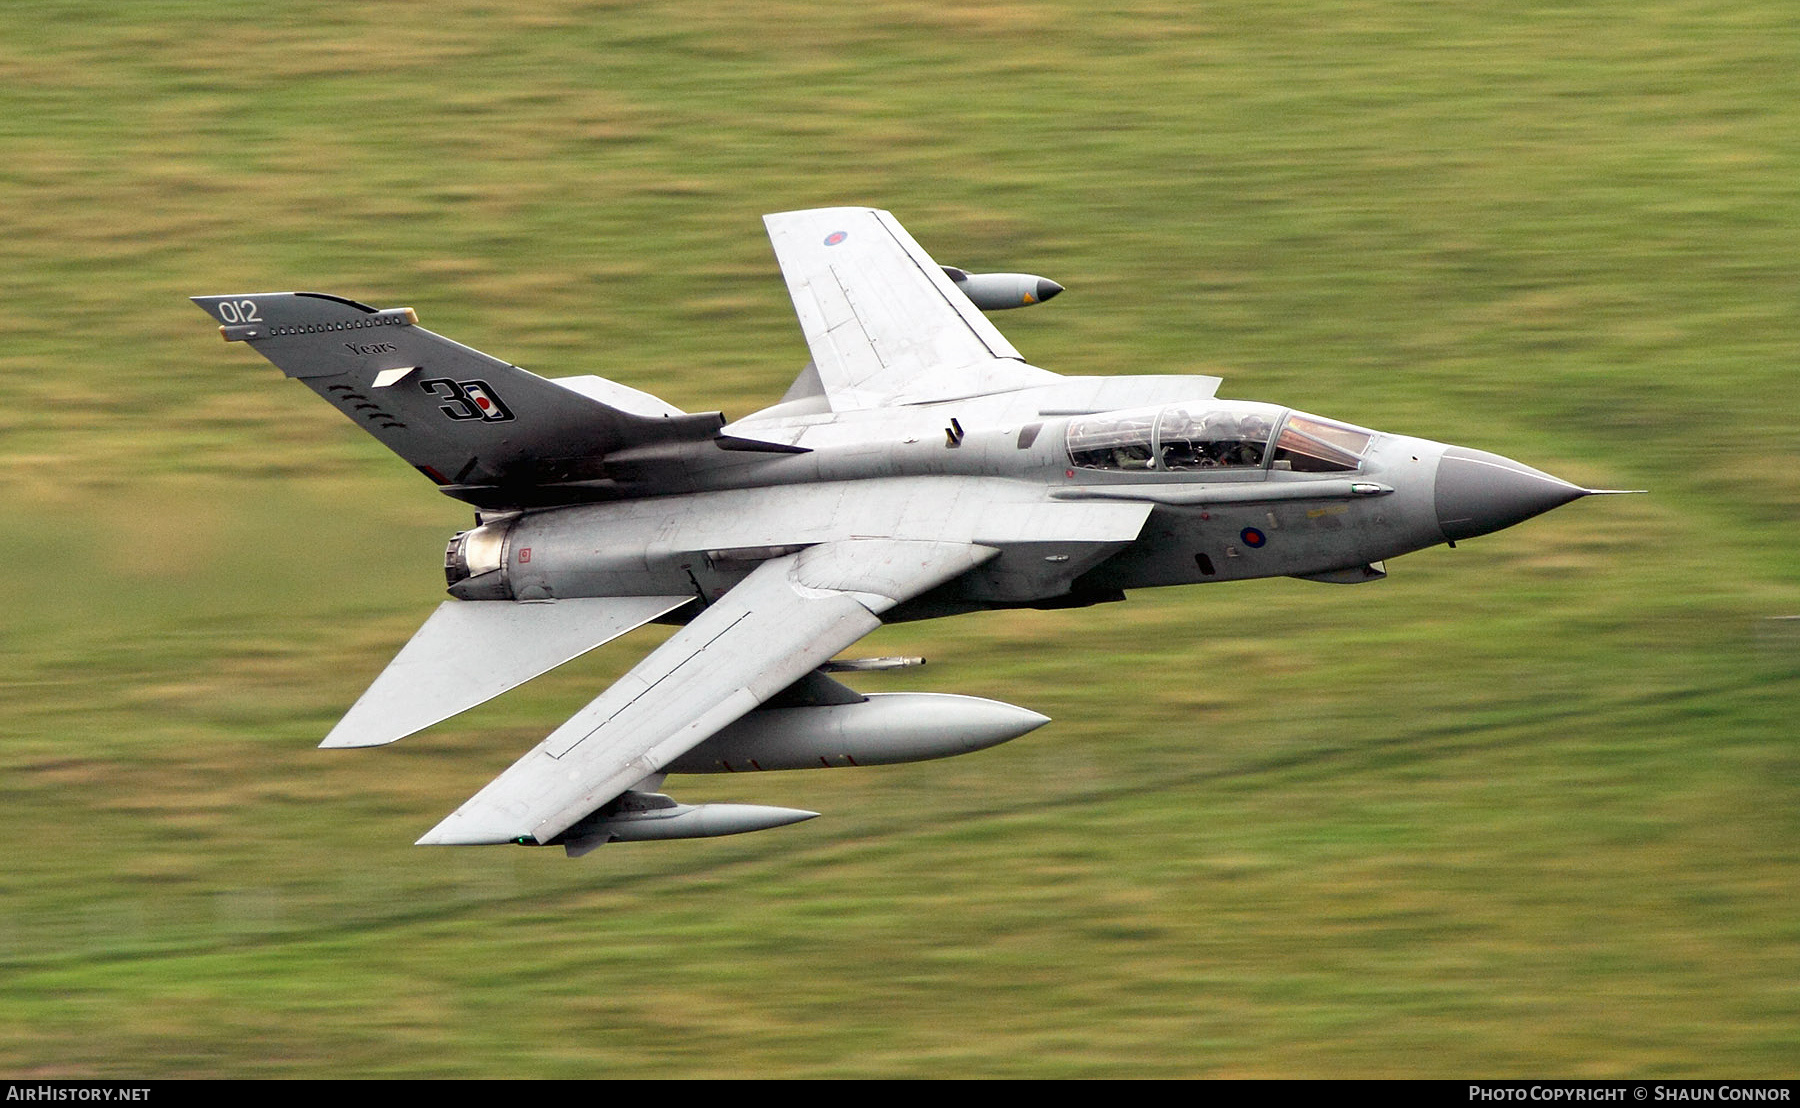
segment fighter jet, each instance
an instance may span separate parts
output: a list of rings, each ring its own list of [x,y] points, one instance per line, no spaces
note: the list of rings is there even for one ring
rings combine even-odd
[[[936,263],[887,211],[832,207],[764,217],[812,359],[777,404],[732,422],[717,412],[694,414],[597,375],[544,378],[419,327],[416,311],[308,292],[193,297],[230,342],[241,341],[317,393],[451,496],[475,507],[475,526],[451,538],[444,562],[450,595],[323,741],[330,748],[385,745],[453,716],[652,620],[681,625],[663,644],[417,842],[421,844],[561,845],[573,857],[608,842],[726,835],[798,822],[817,813],[758,805],[682,804],[661,792],[665,775],[875,765],[952,756],[1002,743],[1048,722],[1042,714],[985,699],[927,693],[858,694],[828,672],[906,664],[907,659],[832,660],[883,623],[1002,608],[1071,608],[1124,599],[1128,590],[1283,576],[1347,585],[1382,579],[1385,558],[1495,532],[1594,492],[1496,454],[1372,429],[1271,403],[1220,399],[1218,376],[1062,376],[1029,364],[982,312],[1047,301],[1062,287],[1032,274],[972,274]]]

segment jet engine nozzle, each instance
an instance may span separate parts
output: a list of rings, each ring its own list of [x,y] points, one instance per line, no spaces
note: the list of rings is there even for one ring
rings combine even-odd
[[[454,536],[447,545],[445,556],[445,572],[448,590],[453,595],[465,600],[512,599],[512,592],[505,573],[507,539],[511,522],[496,522],[482,525]]]
[[[1445,538],[1452,542],[1498,531],[1590,494],[1588,490],[1497,454],[1453,446],[1445,449],[1438,466],[1434,491],[1436,516]]]

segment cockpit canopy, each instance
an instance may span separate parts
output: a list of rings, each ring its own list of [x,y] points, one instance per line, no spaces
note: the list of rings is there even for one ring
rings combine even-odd
[[[1374,432],[1269,405],[1248,402],[1205,402],[1108,413],[1071,420],[1065,441],[1072,465],[1084,469],[1171,472],[1229,469],[1240,471],[1271,469],[1304,472],[1341,472],[1357,470]]]

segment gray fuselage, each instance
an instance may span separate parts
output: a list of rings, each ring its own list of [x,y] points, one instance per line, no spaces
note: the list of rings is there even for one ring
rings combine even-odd
[[[611,457],[591,503],[484,515],[484,525],[453,540],[449,560],[452,594],[467,600],[692,594],[709,603],[769,558],[821,542],[899,535],[978,543],[1000,549],[998,558],[888,614],[890,622],[989,607],[1080,605],[1118,598],[1128,589],[1285,575],[1349,583],[1380,578],[1382,559],[1506,526],[1582,495],[1585,491],[1507,459],[1419,438],[1356,429],[1271,405],[1216,400],[1213,377],[1073,379],[1066,385],[929,405],[831,413],[782,405],[725,428],[725,441],[671,443]],[[1305,441],[1304,428],[1349,446],[1326,460],[1301,457],[1279,444]],[[1218,460],[1202,421],[1230,423],[1240,457]],[[1448,454],[1453,480],[1439,481]],[[1093,440],[1118,446],[1081,450]]]

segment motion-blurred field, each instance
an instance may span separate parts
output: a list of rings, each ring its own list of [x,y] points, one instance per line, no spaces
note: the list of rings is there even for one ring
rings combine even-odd
[[[75,1],[0,6],[0,473],[7,579],[0,702],[0,1069],[14,1075],[612,1076],[1789,1075],[1800,1056],[1800,619],[1800,469],[1800,24],[1775,0],[1439,5],[1380,0],[1207,3],[592,3],[287,5]],[[927,654],[933,666],[859,684],[985,694],[1046,712],[1056,724],[996,751],[919,767],[676,781],[680,797],[796,805],[827,813],[800,827],[727,840],[612,847],[573,863],[554,850],[421,850],[408,844],[627,666],[656,635],[643,632],[481,710],[385,751],[316,752],[316,741],[441,597],[441,544],[468,514],[259,358],[223,344],[186,295],[310,287],[418,310],[426,326],[547,374],[599,372],[693,409],[741,415],[777,398],[806,356],[757,217],[832,202],[887,206],[945,264],[1046,273],[1070,288],[1055,304],[995,319],[1034,362],[1065,373],[1222,372],[1226,392],[1505,453],[1574,480],[1654,494],[1579,503],[1500,535],[1391,562],[1388,582],[1352,590],[1289,580],[1151,593],[1089,612],[987,614],[881,631],[864,652]]]

